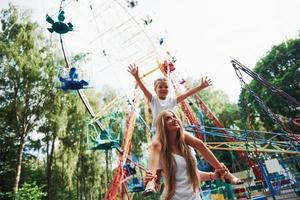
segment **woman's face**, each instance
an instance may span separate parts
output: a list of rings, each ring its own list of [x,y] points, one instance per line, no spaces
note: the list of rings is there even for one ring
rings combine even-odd
[[[180,125],[179,121],[174,113],[170,112],[166,112],[166,114],[164,116],[164,120],[166,128],[169,131],[176,131],[180,129]]]

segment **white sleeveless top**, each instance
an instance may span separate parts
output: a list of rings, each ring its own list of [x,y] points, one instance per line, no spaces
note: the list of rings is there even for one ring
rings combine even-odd
[[[189,175],[187,170],[187,166],[185,158],[177,154],[173,154],[174,157],[177,165],[177,168],[175,176],[175,193],[173,197],[172,196],[172,200],[201,200],[199,190],[198,188],[195,193],[193,190],[193,187],[191,183],[189,183]],[[164,190],[161,196],[161,200],[164,200],[165,193],[166,191]]]

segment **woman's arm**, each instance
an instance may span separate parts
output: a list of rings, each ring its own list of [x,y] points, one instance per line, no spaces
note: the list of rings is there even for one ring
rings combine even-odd
[[[223,165],[220,163],[212,152],[206,145],[204,142],[197,138],[192,135],[185,133],[185,142],[190,146],[191,146],[199,151],[206,161],[212,166],[216,169],[223,169]]]
[[[207,162],[216,169],[221,169],[225,170],[224,173],[222,173],[220,177],[223,180],[221,181],[226,181],[232,184],[243,184],[243,181],[236,177],[232,174],[229,171],[223,163],[220,163],[211,151],[205,144],[204,142],[197,138],[192,135],[186,133],[185,136],[185,142],[189,145],[193,147],[199,151]]]
[[[213,181],[217,179],[221,178],[221,177],[225,172],[226,174],[226,170],[224,169],[217,169],[213,172],[208,172],[198,171],[198,175],[199,175],[201,181],[206,181],[210,180]]]
[[[208,172],[198,171],[198,175],[199,175],[201,181],[206,181],[210,180],[212,181],[217,179],[216,176],[216,174],[212,172]]]

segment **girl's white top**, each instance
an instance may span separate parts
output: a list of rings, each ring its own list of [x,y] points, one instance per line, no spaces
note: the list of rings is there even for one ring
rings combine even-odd
[[[173,97],[167,98],[164,100],[159,99],[158,96],[154,95],[152,96],[151,105],[151,109],[153,118],[152,123],[152,127],[155,131],[155,125],[156,119],[158,115],[161,111],[169,109],[173,109],[177,104],[177,100],[176,96],[175,98]]]
[[[199,190],[198,188],[195,193],[193,190],[193,187],[191,183],[189,181],[189,175],[187,170],[187,166],[185,158],[177,154],[173,154],[174,157],[177,165],[177,170],[175,176],[175,193],[173,197],[172,196],[172,200],[201,200]],[[165,192],[167,191],[163,191],[163,193],[161,196],[161,200],[164,200]]]

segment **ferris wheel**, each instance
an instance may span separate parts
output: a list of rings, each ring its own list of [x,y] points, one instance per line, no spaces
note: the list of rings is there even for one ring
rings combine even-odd
[[[127,71],[127,67],[133,63],[139,66],[141,76],[145,84],[151,88],[154,79],[163,75],[160,70],[163,56],[170,60],[171,56],[169,52],[165,50],[165,45],[163,37],[156,34],[156,30],[151,27],[154,22],[152,17],[152,13],[143,8],[143,2],[119,0],[94,0],[86,1],[62,0],[59,6],[53,13],[47,14],[46,20],[49,24],[48,30],[55,35],[60,42],[66,66],[62,67],[59,77],[61,88],[66,91],[77,91],[80,97],[91,117],[90,126],[97,126],[104,134],[98,137],[97,132],[90,138],[94,143],[93,149],[102,149],[117,148],[121,155],[119,159],[119,163],[109,189],[106,195],[106,199],[114,199],[117,193],[118,188],[122,185],[126,171],[123,166],[129,159],[136,166],[144,170],[138,163],[134,163],[128,156],[130,153],[130,144],[134,126],[139,115],[137,111],[138,101],[137,95],[138,91],[132,77]],[[116,112],[117,105],[126,102],[128,103],[127,115],[125,125],[125,131],[122,143],[107,133],[107,128],[99,123],[99,119],[109,112]],[[85,93],[101,91],[103,85],[109,85],[121,92],[113,98],[105,107],[101,109],[92,106],[90,97]]]
[[[157,62],[160,62],[163,50],[163,39],[157,41],[158,36],[151,29],[153,22],[151,17],[140,8],[143,4],[136,1],[107,0],[109,1],[83,1],[65,0],[61,3],[59,11],[52,15],[53,21],[63,10],[64,18],[64,23],[72,25],[72,29],[65,34],[61,34],[65,53],[67,58],[79,54],[84,55],[84,62],[79,62],[78,68],[86,73],[91,84],[95,88],[105,84],[110,84],[125,91],[133,85],[132,77],[127,73],[127,65],[134,63],[141,67],[141,73],[147,73],[157,66]],[[145,82],[147,83],[150,78],[145,78]]]

